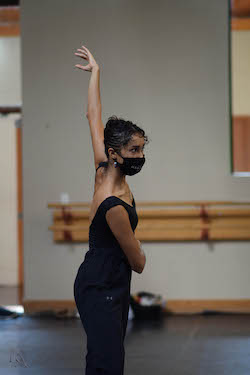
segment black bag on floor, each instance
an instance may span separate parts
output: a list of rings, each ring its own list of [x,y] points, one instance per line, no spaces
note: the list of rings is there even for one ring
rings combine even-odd
[[[163,303],[161,295],[157,295],[152,293],[141,291],[143,292],[139,292],[136,294],[130,295],[130,304],[134,314],[134,318],[137,319],[151,319],[156,320],[162,317],[164,312],[163,309],[162,305]]]

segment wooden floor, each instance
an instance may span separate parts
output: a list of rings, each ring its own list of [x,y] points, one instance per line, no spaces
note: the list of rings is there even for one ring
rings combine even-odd
[[[162,321],[155,322],[145,321],[129,321],[125,341],[126,358],[124,375],[241,375],[250,375],[250,315],[243,314],[233,315],[217,315],[165,316]],[[55,375],[59,374],[84,375],[86,347],[86,336],[79,319],[58,319],[51,317],[24,316],[9,320],[0,320],[0,375],[16,374],[21,375]]]

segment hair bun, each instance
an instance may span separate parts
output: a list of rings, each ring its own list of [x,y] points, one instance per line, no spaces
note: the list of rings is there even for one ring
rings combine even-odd
[[[115,125],[119,120],[117,116],[113,115],[112,116],[108,118],[108,120],[106,124],[106,127],[111,127]]]

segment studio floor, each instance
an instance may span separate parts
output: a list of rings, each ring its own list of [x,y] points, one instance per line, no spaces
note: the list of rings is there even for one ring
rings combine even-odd
[[[125,342],[125,348],[126,354],[124,375],[246,375],[250,375],[250,314],[220,314],[218,315],[167,315],[160,321],[139,321],[129,320]],[[37,375],[77,375],[84,375],[86,347],[86,335],[78,318],[60,319],[49,316],[37,317],[24,315],[15,319],[0,320],[0,374]]]

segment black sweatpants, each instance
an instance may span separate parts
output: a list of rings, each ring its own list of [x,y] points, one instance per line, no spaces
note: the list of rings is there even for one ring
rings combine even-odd
[[[130,293],[127,285],[112,288],[93,286],[84,287],[78,277],[74,284],[74,297],[81,320],[83,326],[87,336],[87,345],[86,366],[85,375],[124,375],[124,361],[125,355],[124,344],[124,340],[126,332],[128,318]]]

